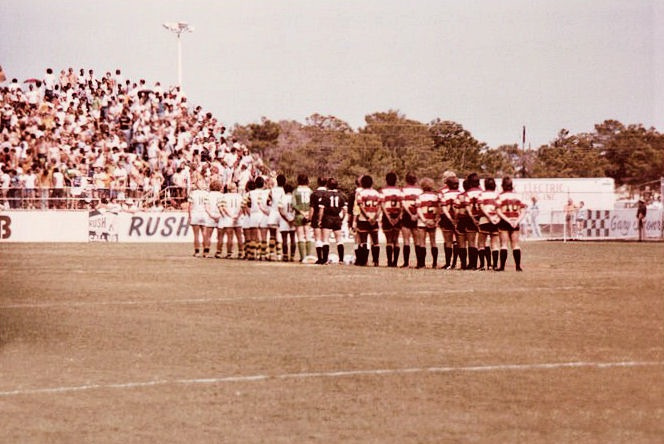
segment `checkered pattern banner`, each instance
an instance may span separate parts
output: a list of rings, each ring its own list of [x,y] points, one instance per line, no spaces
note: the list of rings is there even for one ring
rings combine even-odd
[[[590,238],[609,237],[610,233],[610,215],[611,211],[605,210],[584,210],[583,213],[584,219],[581,232],[582,236]]]

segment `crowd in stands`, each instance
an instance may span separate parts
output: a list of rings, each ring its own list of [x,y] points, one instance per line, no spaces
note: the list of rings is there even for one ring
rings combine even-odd
[[[193,176],[213,177],[226,186],[233,182],[242,190],[247,181],[265,169],[260,159],[227,134],[227,127],[209,112],[204,112],[200,106],[192,107],[179,86],[163,88],[159,82],[149,87],[143,79],[136,81],[125,79],[120,69],[99,76],[91,69],[74,69],[70,67],[57,73],[49,67],[41,78],[2,80],[0,86],[0,209],[85,209],[113,201],[134,200],[134,205],[179,209],[184,202]]]

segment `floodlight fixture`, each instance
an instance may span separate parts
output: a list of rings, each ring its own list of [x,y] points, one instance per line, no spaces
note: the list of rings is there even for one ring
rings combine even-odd
[[[169,31],[174,32],[177,36],[177,46],[178,50],[177,61],[177,66],[178,84],[181,88],[182,84],[182,58],[181,39],[180,37],[183,32],[188,32],[190,33],[194,31],[194,27],[185,22],[167,22],[162,24],[163,27]]]

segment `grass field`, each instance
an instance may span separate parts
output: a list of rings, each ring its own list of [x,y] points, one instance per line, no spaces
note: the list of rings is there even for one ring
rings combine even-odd
[[[537,243],[524,244],[523,274],[510,270],[502,273],[263,263],[190,258],[190,245],[68,244],[0,244],[0,442],[236,442],[662,442],[664,430],[664,243]]]

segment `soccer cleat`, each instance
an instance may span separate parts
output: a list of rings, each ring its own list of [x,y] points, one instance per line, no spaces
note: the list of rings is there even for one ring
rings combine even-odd
[[[522,272],[524,270],[520,267],[516,267],[516,271],[518,272]]]

